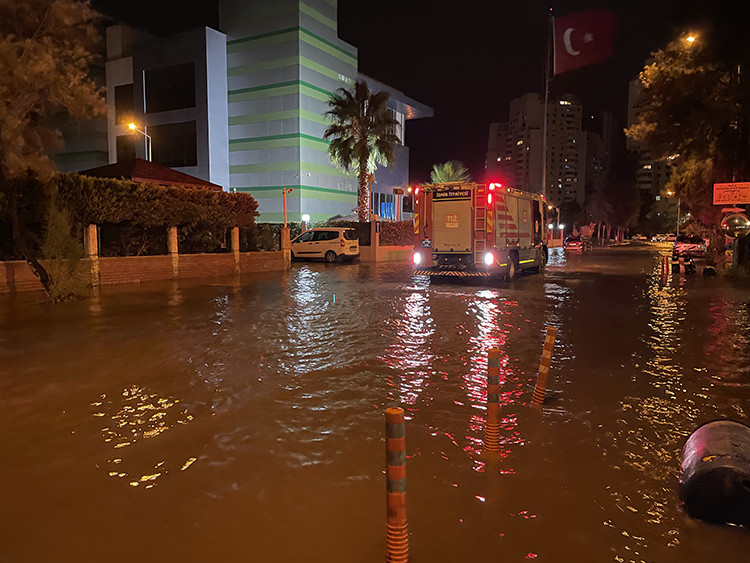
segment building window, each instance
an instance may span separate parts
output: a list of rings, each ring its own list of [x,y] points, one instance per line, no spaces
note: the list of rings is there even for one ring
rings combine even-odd
[[[152,145],[153,161],[161,165],[169,167],[180,167],[197,166],[197,148],[196,121],[188,121],[179,123],[151,126],[147,129],[152,139]]]
[[[134,117],[134,96],[133,83],[117,86],[114,89],[115,105],[115,118],[117,123],[121,123],[130,122]]]
[[[132,135],[116,136],[117,162],[126,161],[135,159],[135,137]]]
[[[196,103],[195,86],[195,68],[193,62],[149,70],[145,71],[146,113],[153,113],[195,107]]]

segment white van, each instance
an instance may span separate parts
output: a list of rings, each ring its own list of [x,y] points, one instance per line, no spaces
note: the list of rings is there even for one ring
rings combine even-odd
[[[357,232],[352,228],[322,227],[307,230],[291,241],[292,259],[302,259],[323,258],[327,262],[331,263],[335,262],[340,258],[345,261],[350,261],[359,255],[359,244]]]

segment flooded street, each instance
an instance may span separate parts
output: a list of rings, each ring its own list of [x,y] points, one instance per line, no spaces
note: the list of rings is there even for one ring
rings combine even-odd
[[[0,562],[360,562],[383,561],[385,550],[385,408],[400,405],[405,411],[411,561],[675,562],[746,562],[750,556],[750,530],[691,521],[681,510],[677,492],[681,448],[697,425],[720,417],[747,421],[750,407],[750,286],[719,278],[673,274],[663,281],[657,247],[600,249],[575,256],[553,248],[547,272],[492,287],[431,282],[411,275],[410,264],[355,264],[294,263],[291,271],[234,280],[105,288],[96,300],[49,306],[33,295],[0,295]],[[481,453],[486,397],[487,350],[500,347],[501,453]],[[529,407],[547,326],[558,327],[546,403],[542,409]]]

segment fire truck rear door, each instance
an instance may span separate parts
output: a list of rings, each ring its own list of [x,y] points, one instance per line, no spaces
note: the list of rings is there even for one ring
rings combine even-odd
[[[433,192],[433,239],[432,243],[433,251],[442,252],[472,252],[472,190],[468,188],[456,188],[448,190]]]

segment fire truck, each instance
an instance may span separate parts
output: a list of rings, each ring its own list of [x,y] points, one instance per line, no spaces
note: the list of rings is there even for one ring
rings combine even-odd
[[[485,184],[453,182],[418,186],[414,191],[414,229],[415,239],[413,259],[416,274],[445,277],[475,277],[502,278],[511,282],[523,269],[543,272],[547,258],[546,203],[542,195],[506,187],[496,183]]]

